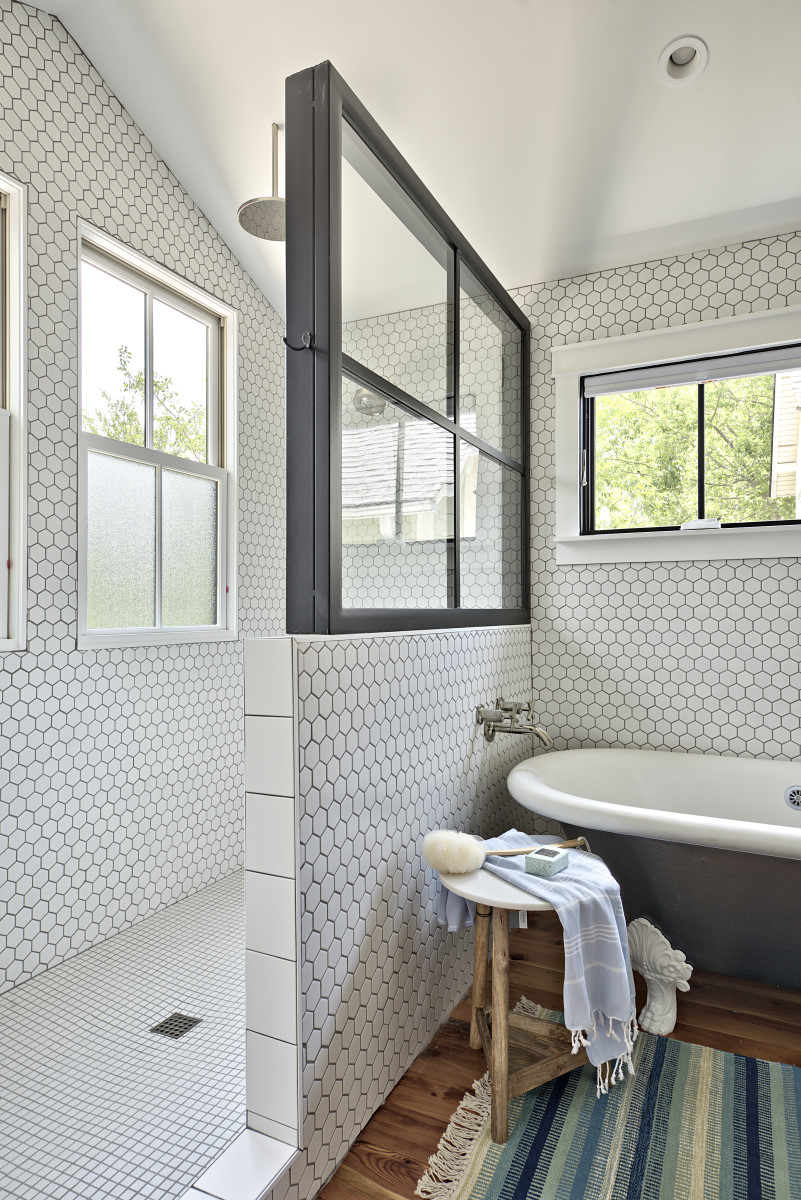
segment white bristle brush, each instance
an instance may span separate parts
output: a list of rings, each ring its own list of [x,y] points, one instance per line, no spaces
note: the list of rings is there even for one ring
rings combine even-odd
[[[423,856],[430,867],[447,874],[457,874],[468,873],[478,869],[482,866],[487,855],[484,842],[472,835],[452,830],[437,830],[428,833],[424,839],[422,849]],[[492,856],[511,857],[535,852],[540,846],[535,845],[524,848],[490,851]],[[575,848],[586,845],[586,841],[582,836],[576,839],[557,843],[547,843],[552,848]]]

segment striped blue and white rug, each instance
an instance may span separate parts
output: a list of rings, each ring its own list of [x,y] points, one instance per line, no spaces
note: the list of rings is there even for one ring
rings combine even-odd
[[[510,1102],[510,1139],[502,1146],[491,1142],[489,1131],[490,1088],[486,1075],[457,1110],[415,1194],[429,1200],[801,1200],[801,1069],[754,1059],[641,1033],[633,1051],[636,1074],[597,1099],[594,1067],[585,1066]],[[561,1015],[537,1009],[542,1016],[558,1021]]]

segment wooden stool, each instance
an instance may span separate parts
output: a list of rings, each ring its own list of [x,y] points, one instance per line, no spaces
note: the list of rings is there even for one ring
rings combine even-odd
[[[488,871],[482,869],[471,873],[458,875],[440,873],[440,880],[452,893],[477,903],[470,1045],[475,1049],[483,1048],[490,1072],[492,1086],[491,1133],[493,1142],[502,1143],[508,1139],[508,1105],[509,1099],[582,1066],[588,1061],[585,1048],[573,1055],[570,1032],[563,1026],[526,1015],[509,1012],[509,915],[515,911],[539,912],[552,910],[552,906],[507,883]],[[492,920],[492,965],[491,998],[487,1005],[488,958],[490,915]]]

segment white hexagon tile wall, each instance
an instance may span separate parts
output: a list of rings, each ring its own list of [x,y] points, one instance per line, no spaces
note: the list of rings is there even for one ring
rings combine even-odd
[[[524,630],[462,631],[446,634],[301,642],[299,669],[303,1021],[306,1149],[274,1192],[273,1200],[307,1200],[331,1173],[352,1140],[467,983],[470,938],[435,931],[432,880],[420,872],[416,848],[425,829],[445,823],[487,833],[515,824],[539,833],[548,825],[522,816],[507,794],[504,778],[512,764],[532,749],[499,742],[485,758],[464,714],[482,695],[527,694]],[[801,302],[801,236],[790,236],[513,291],[533,325],[532,400],[532,522],[533,690],[539,718],[555,737],[557,746],[625,745],[775,756],[799,753],[798,708],[801,668],[798,560],[564,567],[553,564],[553,387],[550,375],[550,346]],[[411,329],[416,351],[435,359],[440,326],[428,310],[355,323],[349,329],[351,354],[368,356],[380,336],[390,346],[379,365],[387,373],[402,357],[403,340]],[[345,919],[341,894],[357,914],[355,925]]]
[[[504,780],[513,765],[532,751],[528,739],[502,738],[488,745],[475,721],[475,706],[501,695],[524,698],[530,690],[530,630],[521,627],[297,641],[300,847],[302,1027],[305,1150],[274,1196],[312,1197],[369,1118],[469,985],[472,939],[469,933],[449,934],[436,926],[436,882],[419,857],[422,838],[433,827],[463,828],[486,835],[522,821],[522,812],[509,796]],[[545,830],[547,823],[531,817],[526,828]]]
[[[790,234],[517,290],[513,294],[533,325],[531,460],[534,672],[540,715],[555,736],[557,748],[588,746],[629,746],[769,757],[797,757],[801,751],[799,705],[801,686],[801,562],[799,558],[672,563],[557,566],[553,556],[554,486],[554,399],[550,357],[551,345],[603,338],[801,304],[801,234]]]
[[[27,185],[29,208],[29,649],[0,657],[0,870],[0,991],[13,985],[235,868],[242,860],[242,649],[238,642],[76,652],[77,313],[77,219],[85,219],[236,308],[239,314],[240,616],[243,634],[271,633],[283,630],[283,361],[280,320],[57,20],[21,4],[0,0],[0,169]]]

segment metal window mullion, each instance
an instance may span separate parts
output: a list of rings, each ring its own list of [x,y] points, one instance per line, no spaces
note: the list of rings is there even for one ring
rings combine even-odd
[[[451,583],[449,598],[451,608],[458,609],[461,603],[461,462],[461,412],[460,387],[460,255],[455,249],[452,253],[449,275],[449,287],[452,291],[451,302],[449,362],[453,412],[456,429],[453,445],[453,534],[451,546]]]
[[[461,559],[460,540],[461,536],[460,525],[461,482],[460,478],[461,458],[460,439],[458,435],[453,438],[454,446],[453,460],[454,478],[453,526],[451,574],[452,583],[449,592],[450,608],[459,609],[461,600]]]
[[[595,532],[595,513],[594,508],[595,486],[595,398],[582,393],[580,415],[579,493],[579,527],[581,533]]]
[[[217,603],[216,607],[217,625],[223,628],[228,627],[228,599],[229,595],[226,572],[227,552],[227,480],[219,480],[217,484]]]
[[[436,425],[452,434],[457,433],[467,442],[487,456],[520,473],[525,471],[524,461],[513,458],[465,429],[454,421],[445,417],[355,360],[343,355],[343,373],[352,380],[384,396],[394,404],[404,407],[415,415]]]
[[[144,444],[146,449],[153,449],[154,401],[153,370],[153,297],[151,292],[148,288],[145,293],[146,299],[145,346],[145,383]]]
[[[162,620],[162,467],[156,464],[155,471],[156,505],[156,516],[155,593],[155,629],[163,629]]]
[[[697,483],[697,496],[698,518],[703,519],[705,515],[705,383],[698,383],[698,460]]]

